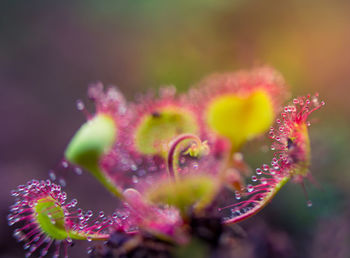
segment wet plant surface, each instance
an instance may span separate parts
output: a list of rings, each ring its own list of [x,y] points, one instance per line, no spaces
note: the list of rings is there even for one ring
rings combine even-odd
[[[315,0],[307,1],[204,1],[199,4],[192,0],[168,2],[156,1],[117,1],[109,2],[81,1],[48,3],[33,1],[3,0],[0,4],[1,15],[0,26],[0,109],[2,116],[0,135],[0,171],[3,176],[0,191],[0,213],[4,224],[0,232],[0,257],[66,257],[278,257],[348,257],[349,250],[349,158],[349,73],[349,3],[345,1]]]
[[[212,257],[224,252],[233,257],[236,245],[229,245],[237,236],[229,225],[245,220],[256,214],[267,205],[287,182],[291,180],[302,185],[306,195],[304,180],[311,177],[310,170],[311,151],[308,128],[311,124],[308,117],[325,104],[317,95],[295,98],[290,105],[281,108],[280,104],[288,93],[288,88],[281,75],[269,66],[250,70],[210,76],[203,80],[187,94],[177,94],[174,87],[162,88],[158,94],[147,94],[134,102],[127,102],[120,91],[112,87],[105,89],[101,83],[89,86],[88,95],[97,108],[91,115],[82,101],[77,101],[77,108],[86,115],[87,120],[74,135],[66,148],[61,166],[81,174],[83,170],[88,172],[116,198],[116,210],[110,215],[101,210],[95,217],[91,210],[85,211],[77,207],[77,199],[66,202],[69,198],[62,188],[67,183],[62,179],[55,183],[56,176],[54,171],[50,172],[51,180],[32,180],[11,192],[17,201],[10,207],[8,222],[10,226],[22,225],[14,230],[14,236],[20,242],[24,242],[27,257],[34,255],[44,256],[52,252],[54,257],[69,255],[68,248],[78,241],[91,242],[92,246],[87,252],[94,257],[187,257],[193,255],[200,257]],[[245,143],[267,132],[272,141],[273,160],[268,164],[264,164],[253,173],[246,163],[240,150]],[[244,183],[246,175],[251,176],[250,183]],[[92,241],[104,241],[104,244],[93,244]],[[312,207],[312,202],[307,199],[307,205]],[[274,127],[273,117],[277,117]]]

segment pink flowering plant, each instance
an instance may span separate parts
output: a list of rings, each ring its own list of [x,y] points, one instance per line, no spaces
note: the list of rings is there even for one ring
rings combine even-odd
[[[64,153],[64,166],[68,165],[78,171],[86,170],[101,183],[116,199],[116,211],[111,214],[100,213],[96,215],[78,208],[76,198],[70,201],[60,185],[50,180],[32,180],[26,184],[18,186],[12,193],[16,201],[10,208],[8,222],[10,226],[15,226],[14,237],[23,242],[27,257],[51,254],[55,257],[68,256],[68,247],[76,241],[91,241],[90,255],[97,257],[185,257],[189,247],[203,253],[202,257],[210,256],[215,252],[229,253],[231,246],[222,240],[224,236],[230,238],[229,224],[237,223],[255,215],[268,204],[288,180],[303,185],[304,180],[312,178],[309,170],[311,152],[308,131],[310,115],[324,105],[317,95],[294,98],[290,104],[281,108],[288,95],[288,88],[282,76],[269,66],[245,71],[211,75],[200,82],[184,94],[177,94],[173,87],[162,88],[158,94],[148,94],[133,102],[126,101],[121,93],[114,88],[104,89],[101,83],[91,86],[88,92],[89,98],[96,104],[95,114],[89,114],[80,100],[76,106],[87,115],[87,120],[73,136]],[[272,160],[253,171],[244,160],[241,150],[246,142],[266,134],[271,140]]]

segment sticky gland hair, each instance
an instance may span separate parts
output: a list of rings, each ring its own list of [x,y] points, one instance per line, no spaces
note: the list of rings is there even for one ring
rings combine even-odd
[[[281,115],[282,119],[277,119],[276,122],[279,126],[278,130],[271,128],[269,135],[275,141],[270,148],[276,150],[271,163],[272,167],[265,165],[257,169],[257,175],[264,175],[270,178],[260,178],[260,184],[254,186],[248,185],[243,194],[236,192],[236,199],[240,199],[242,194],[249,199],[219,209],[219,212],[229,208],[231,209],[231,217],[224,219],[224,224],[229,224],[238,222],[248,218],[254,215],[267,205],[284,185],[291,179],[297,182],[301,183],[306,199],[308,198],[303,181],[305,177],[309,176],[310,154],[310,146],[307,128],[310,124],[307,120],[310,114],[322,107],[324,105],[324,101],[318,102],[318,93],[311,99],[310,95],[293,100],[293,105],[285,107]],[[257,176],[253,175],[253,181],[258,181]],[[306,204],[310,207],[312,203],[309,199]]]

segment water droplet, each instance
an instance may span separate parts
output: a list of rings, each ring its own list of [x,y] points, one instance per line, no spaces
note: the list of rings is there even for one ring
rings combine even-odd
[[[19,195],[20,194],[16,191],[15,190],[11,190],[11,195],[15,197]]]
[[[92,241],[92,239],[89,235],[89,237],[87,237],[87,241],[90,242]]]
[[[41,237],[40,234],[36,236],[35,237],[33,240],[35,242],[39,241],[40,237]],[[34,245],[34,247],[35,247],[35,246]]]
[[[257,181],[257,177],[256,176],[252,176],[252,181],[255,182]]]
[[[247,190],[249,193],[253,191],[254,189],[254,187],[250,184],[247,185]]]
[[[64,168],[68,168],[69,165],[67,161],[65,160],[64,159],[61,163],[62,167]]]
[[[74,170],[77,175],[82,175],[83,171],[81,168],[77,167],[74,169]]]
[[[307,203],[307,207],[312,207],[313,204],[311,200],[308,200]]]
[[[260,178],[261,183],[263,184],[267,184],[267,182],[266,178],[262,177],[263,178]]]
[[[87,251],[88,254],[92,254],[94,249],[93,247],[89,247],[88,246]]]
[[[132,178],[132,182],[135,184],[137,184],[139,181],[137,176],[135,175],[133,175]]]
[[[47,256],[45,255],[49,252],[48,251],[47,249],[43,249],[43,251],[42,249],[40,253],[41,255],[42,256]]]
[[[56,180],[56,176],[54,171],[53,170],[49,170],[49,176],[53,182],[54,181]]]
[[[74,207],[76,206],[78,202],[77,199],[73,199],[71,202],[71,206]],[[79,211],[79,210],[78,209],[78,211]]]
[[[86,213],[86,216],[91,217],[93,214],[94,213],[90,210],[89,209]]]
[[[235,193],[235,197],[237,200],[241,199],[241,195],[237,190]]]
[[[262,171],[259,167],[258,169],[257,167],[256,172],[257,175],[261,175],[262,173]]]
[[[85,106],[82,100],[77,100],[76,102],[76,106],[77,110],[81,111],[84,110]]]
[[[104,217],[104,212],[102,211],[99,212],[99,217],[102,218]]]
[[[17,239],[20,238],[20,237],[22,234],[23,233],[19,230],[17,229],[13,232],[13,236]]]
[[[66,185],[66,183],[65,179],[61,178],[59,180],[59,184],[63,187],[67,186]]]

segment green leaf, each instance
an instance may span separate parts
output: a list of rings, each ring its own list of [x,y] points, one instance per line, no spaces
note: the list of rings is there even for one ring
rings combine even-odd
[[[182,215],[186,215],[189,208],[193,206],[197,212],[204,208],[211,203],[217,192],[218,186],[218,182],[213,178],[209,176],[199,175],[195,176],[191,176],[183,177],[176,182],[170,181],[164,181],[159,185],[151,189],[146,195],[146,199],[147,199],[154,203],[161,204],[166,204],[177,207],[182,213]]]
[[[159,110],[158,112],[151,114],[145,116],[137,128],[135,138],[135,146],[140,153],[153,155],[158,154],[165,157],[168,150],[168,144],[175,136],[185,133],[197,133],[198,128],[195,117],[189,112],[183,109],[176,107],[167,107]]]
[[[73,137],[65,152],[65,158],[71,163],[79,166],[87,170],[110,191],[119,198],[123,198],[121,192],[101,169],[99,164],[103,155],[110,151],[117,138],[117,127],[113,118],[104,114],[98,114],[92,119],[83,124]]]

